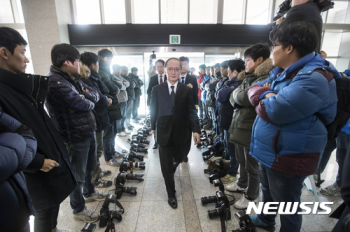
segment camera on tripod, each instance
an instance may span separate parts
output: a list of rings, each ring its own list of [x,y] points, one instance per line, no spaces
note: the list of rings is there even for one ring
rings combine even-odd
[[[140,160],[138,161],[142,161],[144,160],[144,156],[142,155],[138,155],[134,152],[131,151],[128,156],[124,157],[129,161],[134,161],[135,163],[135,159]]]
[[[119,222],[122,220],[122,215],[124,212],[124,208],[123,210],[122,206],[120,210],[111,210],[109,209],[109,205],[110,203],[114,203],[117,205],[121,206],[120,203],[118,203],[116,195],[112,195],[110,194],[106,197],[101,209],[100,210],[100,219],[99,226],[102,227],[106,227],[109,221],[112,222],[114,218],[115,219]]]
[[[237,218],[238,219],[240,228],[236,230],[232,230],[231,232],[256,232],[256,229],[254,225],[251,220],[250,216],[249,216],[244,212],[246,211],[240,210],[235,215]]]
[[[136,168],[140,168],[138,169],[144,170],[145,168],[145,162],[135,162],[131,161],[123,160],[119,168],[120,173],[121,172],[125,172],[129,170],[130,170],[131,173],[133,173],[133,169]]]
[[[130,151],[144,153],[148,153],[147,149],[145,148],[139,147],[140,144],[135,145],[137,144],[132,144],[130,148]]]
[[[137,195],[137,187],[135,186],[128,187],[124,187],[125,181],[126,181],[126,177],[120,176],[118,174],[117,179],[116,177],[114,181],[115,187],[115,194],[117,199],[120,199],[122,197],[123,193],[127,193],[131,195]]]

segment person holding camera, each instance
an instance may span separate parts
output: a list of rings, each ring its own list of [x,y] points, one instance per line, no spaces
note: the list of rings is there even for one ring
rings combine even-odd
[[[254,123],[252,130],[250,155],[260,163],[259,175],[262,186],[263,202],[300,202],[301,192],[305,178],[316,171],[321,154],[327,142],[327,129],[318,117],[322,117],[326,125],[330,124],[335,118],[337,111],[337,95],[335,79],[341,78],[340,74],[332,64],[324,60],[320,55],[315,53],[317,49],[319,39],[317,31],[312,24],[298,21],[285,26],[275,33],[272,39],[273,48],[272,52],[275,69],[271,73],[269,78],[252,86],[248,93],[250,102],[255,108],[258,115]],[[280,215],[281,225],[280,231],[287,232],[293,232],[300,231],[302,223],[302,215],[296,214],[290,215]],[[275,220],[278,209],[275,209],[276,214],[262,214],[250,217],[256,227],[262,227],[272,231],[275,224]]]
[[[248,92],[254,84],[263,80],[270,76],[269,72],[274,68],[270,58],[270,48],[264,44],[255,44],[245,51],[244,56],[246,60],[245,67],[245,72],[239,75],[244,75],[244,79],[241,85],[234,90],[230,96],[230,104],[236,109],[233,114],[232,122],[229,129],[230,137],[229,142],[234,143],[235,147],[236,158],[240,165],[240,175],[239,180],[228,185],[226,189],[233,192],[239,192],[243,193],[242,197],[234,205],[235,208],[240,209],[247,209],[249,202],[256,202],[259,192],[259,165],[258,161],[249,155],[253,124],[257,114],[256,113],[255,108],[249,101]]]
[[[31,163],[35,155],[37,148],[37,142],[31,130],[12,117],[2,111],[0,106],[0,177],[0,208],[5,210],[1,210],[0,215],[0,227],[2,232],[10,232],[14,231],[23,232],[30,232],[29,223],[29,216],[34,214],[31,200],[28,192],[24,175],[22,171]]]
[[[47,92],[48,80],[47,76],[24,74],[28,60],[25,54],[27,42],[23,38],[16,30],[10,28],[2,27],[0,29],[0,104],[3,112],[14,118],[24,125],[29,125],[37,142],[37,150],[33,159],[30,163],[24,170],[28,190],[36,215],[34,221],[34,228],[35,232],[62,231],[56,227],[57,225],[57,219],[60,205],[75,188],[76,182],[70,166],[69,156],[64,142],[44,108],[44,104]]]

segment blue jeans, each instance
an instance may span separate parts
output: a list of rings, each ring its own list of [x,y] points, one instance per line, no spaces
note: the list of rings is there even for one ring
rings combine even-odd
[[[226,155],[225,159],[230,159],[230,166],[228,174],[234,177],[237,175],[239,164],[236,159],[235,152],[235,146],[234,144],[229,142],[230,134],[227,130],[223,130],[224,132],[225,149],[225,153]]]
[[[108,161],[113,158],[113,157],[115,150],[114,145],[115,147],[115,139],[117,131],[117,120],[115,120],[110,122],[110,123],[112,125],[105,129],[105,133],[103,138],[103,142],[104,152],[105,161]]]
[[[117,133],[122,133],[120,132],[125,131],[125,125],[124,125],[126,117],[127,102],[122,102],[118,104],[120,105],[119,106],[121,113],[121,114],[123,118],[119,120],[117,120]]]
[[[327,165],[331,155],[335,148],[336,150],[336,160],[338,164],[339,168],[338,169],[338,173],[336,179],[336,183],[340,186],[341,186],[342,174],[344,162],[349,144],[350,142],[350,135],[348,135],[342,132],[340,132],[338,136],[335,140],[328,140],[328,141],[325,148],[321,158],[320,164],[319,166],[321,173],[323,172]]]
[[[82,142],[68,144],[70,161],[71,163],[71,168],[76,178],[78,184],[70,195],[70,205],[73,210],[73,214],[76,214],[83,210],[85,203],[83,196],[87,197],[94,193],[94,186],[92,183],[92,173],[96,166],[97,159],[96,150],[96,137],[94,133],[94,136],[86,139]]]
[[[262,202],[300,202],[301,192],[303,185],[306,176],[298,176],[277,171],[271,169],[260,163],[259,171],[260,171],[259,175],[260,181],[262,185]],[[280,231],[287,232],[295,232],[301,230],[302,220],[302,215],[295,214],[293,215],[280,215],[281,225]],[[262,213],[257,217],[264,222],[269,225],[275,225],[275,219],[277,215],[266,215]],[[270,210],[270,212],[278,212],[278,208],[277,210]],[[297,210],[300,211],[300,208]]]

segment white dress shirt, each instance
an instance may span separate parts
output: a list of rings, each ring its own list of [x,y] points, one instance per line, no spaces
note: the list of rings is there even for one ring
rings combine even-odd
[[[169,96],[171,94],[172,90],[171,86],[175,86],[174,89],[175,94],[177,90],[177,88],[178,82],[177,82],[173,85],[167,80],[168,87],[169,91]]]
[[[160,79],[162,78],[162,83],[166,82],[165,81],[165,74],[160,75],[159,73],[158,75],[158,83],[160,84],[161,83]],[[160,77],[161,76],[163,77]]]

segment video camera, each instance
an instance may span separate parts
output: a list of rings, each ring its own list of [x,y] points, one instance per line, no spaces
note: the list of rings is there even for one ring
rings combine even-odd
[[[101,227],[105,227],[108,223],[109,225],[113,224],[113,219],[116,219],[119,223],[122,219],[122,215],[124,212],[124,210],[120,203],[117,201],[117,197],[118,196],[109,194],[107,197],[106,197],[101,209],[100,210],[100,219],[99,226]],[[109,209],[109,205],[110,203],[115,203],[119,207],[122,209],[118,210],[111,210]]]
[[[285,1],[281,3],[278,7],[276,12],[277,14],[278,15],[273,18],[273,21],[277,21],[277,20],[285,15],[291,8],[291,4],[292,0],[285,0]],[[334,2],[330,0],[313,0],[314,3],[316,3],[320,10],[322,12],[326,11],[330,9],[334,8]]]
[[[241,210],[235,214],[235,215],[239,221],[239,224],[240,228],[236,230],[232,230],[231,232],[256,232],[256,229],[254,225],[251,220],[250,216],[245,213],[245,211]]]
[[[129,170],[130,170],[131,173],[133,173],[133,169],[136,168],[138,168],[144,170],[145,168],[145,162],[136,162],[125,160],[123,160],[119,168],[120,173],[121,172],[125,172]]]

